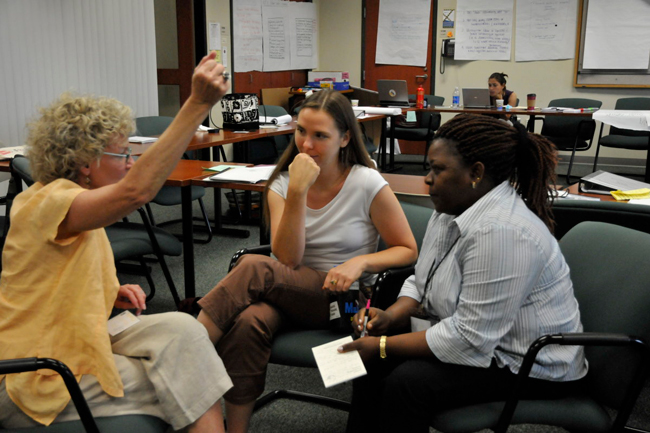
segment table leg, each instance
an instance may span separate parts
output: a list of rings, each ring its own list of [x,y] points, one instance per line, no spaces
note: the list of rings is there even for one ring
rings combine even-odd
[[[644,182],[649,183],[650,183],[650,138],[648,146],[649,144],[648,154],[646,158],[646,166],[644,178]]]
[[[182,227],[183,249],[185,298],[195,297],[195,283],[193,237],[194,228],[192,210],[191,189],[191,185],[181,187]]]
[[[243,238],[247,238],[251,235],[249,230],[237,229],[224,228],[222,220],[221,192],[221,188],[216,187],[213,188],[214,204],[214,219],[213,234],[218,235],[229,236]],[[220,161],[221,159],[219,153],[221,149],[213,146],[212,151],[214,161]],[[224,152],[223,158],[223,162],[227,162]]]
[[[379,166],[383,172],[386,168],[386,155],[387,121],[387,117],[383,117],[381,125],[381,131],[379,149]]]

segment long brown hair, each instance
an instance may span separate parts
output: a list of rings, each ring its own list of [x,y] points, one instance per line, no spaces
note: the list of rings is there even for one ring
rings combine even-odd
[[[371,168],[375,167],[364,145],[361,131],[351,106],[350,101],[337,91],[329,90],[321,90],[308,97],[301,106],[301,111],[307,109],[322,110],[331,116],[338,131],[342,137],[348,130],[350,134],[350,140],[347,146],[341,149],[339,153],[339,161],[345,169],[356,164],[364,165]],[[279,158],[276,168],[268,180],[264,193],[264,215],[267,231],[270,227],[270,217],[268,205],[266,198],[270,186],[282,171],[287,171],[289,166],[299,152],[293,135],[290,144]]]
[[[554,223],[551,207],[553,194],[549,194],[555,182],[555,170],[557,163],[557,151],[554,144],[539,134],[529,133],[523,125],[516,121],[512,127],[506,122],[485,116],[469,114],[461,114],[448,121],[438,129],[433,139],[445,139],[454,146],[468,166],[480,161],[485,167],[486,175],[490,177],[496,185],[506,180],[510,181],[530,209],[553,231]]]

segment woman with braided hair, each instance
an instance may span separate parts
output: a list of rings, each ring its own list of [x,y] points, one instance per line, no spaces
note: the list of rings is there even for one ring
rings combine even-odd
[[[489,117],[462,114],[452,119],[438,130],[428,153],[431,170],[426,179],[435,209],[429,222],[414,275],[406,280],[395,303],[385,311],[371,307],[367,328],[369,335],[341,347],[339,351],[359,350],[369,374],[355,381],[348,432],[385,431],[428,432],[430,418],[436,410],[507,398],[529,345],[544,334],[582,331],[578,306],[574,295],[568,267],[552,233],[553,223],[548,192],[553,180],[557,158],[553,145],[540,135],[528,133],[522,124],[511,125]],[[521,398],[559,398],[581,386],[588,367],[581,347],[547,346],[538,356]],[[365,310],[361,310],[355,318],[355,333],[362,327]],[[411,323],[410,333],[399,333]]]

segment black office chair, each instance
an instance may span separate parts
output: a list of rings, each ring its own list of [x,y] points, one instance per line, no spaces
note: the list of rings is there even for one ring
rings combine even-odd
[[[157,227],[152,227],[144,211],[139,209],[143,224],[134,223],[126,221],[115,223],[105,228],[114,256],[117,268],[122,271],[140,274],[145,276],[150,288],[147,300],[151,300],[155,293],[155,286],[148,266],[145,261],[145,255],[155,255],[160,265],[176,305],[181,302],[172,277],[164,257],[166,255],[179,257],[182,253],[182,245],[174,236],[164,230]],[[15,156],[10,165],[11,171],[15,184],[15,195],[22,191],[22,181],[28,186],[33,185],[34,181],[32,177],[29,161],[25,156]],[[134,261],[139,264],[135,266],[123,263],[125,261]],[[6,214],[9,215],[9,207]]]
[[[397,139],[413,141],[425,141],[423,168],[427,170],[427,161],[428,149],[435,131],[439,128],[441,121],[441,117],[439,113],[423,111],[419,113],[418,125],[415,127],[409,127],[395,126],[394,138]],[[443,104],[445,98],[433,95],[424,95],[427,102],[427,106],[430,107]],[[415,95],[409,95],[409,99],[415,99]]]
[[[269,362],[286,366],[318,368],[311,349],[316,346],[327,343],[351,334],[351,330],[339,332],[326,329],[322,330],[282,329],[274,338]],[[350,402],[319,395],[310,394],[292,390],[275,390],[259,398],[255,406],[255,411],[278,398],[285,398],[315,403],[343,410],[349,410]],[[401,202],[419,248],[432,212],[431,208]],[[380,275],[373,289],[374,293],[384,292],[397,293],[405,278],[413,273],[413,267],[389,270]],[[229,271],[243,254],[262,254],[269,255],[271,251],[269,244],[260,247],[246,248],[238,251],[233,257],[229,266]],[[390,305],[373,299],[373,306],[380,308],[386,308]],[[380,240],[379,250],[385,248],[385,244]],[[381,299],[390,299],[390,296],[385,296]]]
[[[498,433],[506,431],[509,424],[537,424],[558,426],[573,432],[622,432],[647,376],[650,357],[650,349],[645,343],[650,335],[650,320],[647,313],[650,308],[650,293],[648,289],[650,270],[644,263],[650,252],[650,234],[606,223],[584,222],[571,229],[560,241],[560,246],[569,266],[585,332],[543,336],[531,345],[521,367],[517,389],[525,382],[537,352],[547,344],[584,345],[589,364],[585,393],[555,400],[517,400],[517,390],[513,390],[511,398],[506,402],[500,401],[438,411],[432,414],[431,426],[442,433],[467,433],[489,428]],[[618,411],[614,421],[606,408]]]
[[[568,184],[571,184],[571,176],[572,167],[576,151],[586,151],[591,147],[596,126],[595,121],[590,118],[586,118],[559,116],[548,116],[540,119],[543,123],[541,134],[547,138],[555,144],[558,150],[568,151],[572,151],[566,176]],[[564,98],[551,100],[548,106],[555,107],[580,108],[601,108],[602,102],[597,100],[581,98]]]
[[[23,359],[0,360],[0,375],[21,373],[45,369],[53,370],[61,375],[80,417],[80,421],[70,421],[52,424],[47,427],[43,426],[19,429],[8,429],[0,428],[0,431],[10,433],[97,433],[101,432],[106,433],[136,432],[141,433],[165,433],[169,427],[165,422],[158,418],[148,415],[123,415],[119,416],[94,418],[73,374],[65,364],[57,360],[46,358],[21,358]]]
[[[597,169],[599,151],[601,146],[623,149],[640,150],[650,150],[650,132],[629,130],[610,126],[609,134],[603,137],[603,124],[601,123],[597,148],[593,168],[594,173]],[[622,98],[618,99],[615,105],[615,110],[650,110],[650,98],[646,97],[635,97],[631,98]]]
[[[173,117],[161,116],[149,116],[135,118],[136,126],[136,135],[144,136],[159,135],[164,132],[174,119]],[[205,187],[191,185],[191,197],[192,201],[198,200],[199,205],[202,213],[202,218],[192,218],[203,222],[208,235],[206,239],[193,239],[197,243],[206,243],[210,242],[213,236],[212,231],[203,200],[205,193]],[[151,202],[163,206],[173,206],[180,205],[182,201],[181,196],[181,188],[174,186],[163,186]],[[161,227],[179,222],[179,220],[174,220],[156,223],[153,214],[151,207],[148,203],[145,207],[149,218],[153,225]],[[183,156],[184,159],[189,159],[190,155],[188,151]]]
[[[571,229],[578,224],[585,221],[603,222],[618,225],[650,234],[650,206],[632,204],[621,202],[595,201],[587,200],[557,199],[553,202],[552,209],[556,225],[554,231],[554,236],[559,240]]]

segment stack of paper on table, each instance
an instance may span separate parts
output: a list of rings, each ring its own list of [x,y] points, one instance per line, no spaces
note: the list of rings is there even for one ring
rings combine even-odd
[[[275,165],[264,165],[266,166],[247,167],[243,166],[228,169],[209,177],[208,180],[214,181],[227,182],[256,183],[268,180],[275,168]]]
[[[324,383],[326,388],[348,381],[367,374],[367,372],[358,351],[353,351],[344,353],[340,353],[336,350],[342,345],[353,341],[352,337],[348,336],[341,339],[312,348],[312,351]]]
[[[15,146],[13,147],[8,147],[0,148],[0,160],[12,159],[17,155],[24,155],[25,147],[26,146]]]
[[[607,172],[599,170],[582,178],[579,186],[581,192],[601,194],[606,194],[616,190],[626,191],[646,188],[650,188],[650,184],[634,180]]]
[[[155,141],[159,138],[153,137],[133,136],[129,137],[129,142],[134,143],[142,143],[140,144],[156,142]]]

